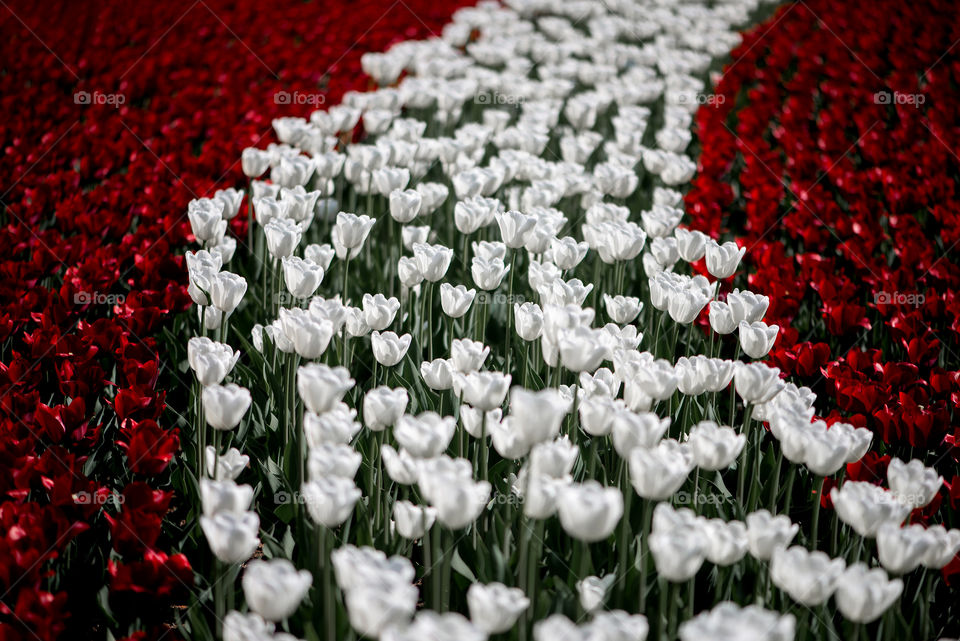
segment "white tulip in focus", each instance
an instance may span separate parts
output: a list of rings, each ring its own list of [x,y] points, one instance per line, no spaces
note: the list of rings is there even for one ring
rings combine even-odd
[[[213,429],[222,431],[231,430],[237,427],[251,405],[252,398],[250,393],[247,389],[232,383],[227,385],[211,385],[204,388],[201,396],[205,420]]]
[[[371,343],[374,356],[378,363],[386,367],[391,367],[396,365],[402,360],[410,346],[412,338],[411,334],[406,334],[399,336],[395,333],[391,331],[383,332],[373,331],[371,334]]]

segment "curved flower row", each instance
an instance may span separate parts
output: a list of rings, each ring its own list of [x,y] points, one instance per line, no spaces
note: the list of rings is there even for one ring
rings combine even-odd
[[[0,75],[0,167],[6,179],[0,190],[0,272],[0,426],[0,639],[89,638],[110,633],[119,638],[138,628],[137,638],[170,636],[171,603],[182,603],[194,588],[193,570],[182,553],[180,526],[185,511],[175,495],[169,470],[180,439],[175,415],[165,411],[167,386],[177,395],[181,377],[157,340],[175,329],[172,318],[188,304],[182,260],[173,249],[186,243],[190,226],[182,211],[190,197],[211,193],[226,176],[241,174],[230,164],[244,146],[273,138],[268,122],[273,114],[298,109],[307,114],[316,104],[366,84],[358,72],[360,52],[438,28],[461,2],[354,2],[347,6],[293,2],[273,5],[268,31],[259,3],[210,1],[197,3],[4,3],[0,11],[4,73]],[[233,123],[223,139],[223,123]]]
[[[953,624],[955,607],[940,600],[944,585],[932,579],[960,550],[960,534],[931,507],[944,484],[936,466],[912,457],[891,458],[880,485],[851,479],[832,489],[826,479],[863,461],[875,435],[833,414],[829,423],[816,417],[816,392],[782,380],[784,372],[766,361],[781,331],[766,315],[776,300],[739,268],[747,248],[715,239],[718,229],[683,226],[682,191],[694,176],[690,130],[713,60],[738,40],[732,26],[746,22],[759,3],[686,4],[516,1],[459,11],[438,40],[405,42],[361,60],[379,89],[345,94],[339,106],[272,121],[280,144],[244,149],[241,161],[248,182],[211,198],[192,199],[187,209],[198,250],[187,253],[189,293],[197,308],[187,349],[194,380],[186,462],[197,478],[198,526],[210,552],[198,551],[212,615],[190,629],[194,636],[266,640],[298,635],[332,640],[351,634],[383,639],[479,639],[501,634],[547,639],[791,639],[915,636],[934,639]],[[241,211],[252,221],[243,252],[229,228]],[[836,510],[821,520],[826,489]]]
[[[846,470],[850,478],[880,483],[892,457],[915,457],[938,467],[948,480],[933,502],[911,520],[929,523],[941,509],[953,524],[960,497],[956,421],[960,398],[960,323],[960,275],[956,250],[960,235],[956,188],[958,135],[956,26],[938,19],[949,3],[850,2],[836,3],[814,1],[785,5],[769,22],[748,33],[697,117],[701,148],[700,171],[685,199],[693,224],[717,234],[732,231],[748,249],[746,261],[756,270],[749,282],[762,285],[773,301],[767,317],[785,328],[770,360],[833,402],[820,409],[832,422],[841,410],[853,424],[870,428],[878,437],[869,456]],[[922,43],[909,34],[923,31]]]

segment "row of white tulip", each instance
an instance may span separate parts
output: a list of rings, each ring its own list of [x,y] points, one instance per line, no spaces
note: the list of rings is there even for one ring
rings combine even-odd
[[[351,633],[382,639],[482,639],[503,633],[522,639],[645,639],[652,630],[663,639],[792,639],[797,628],[826,637],[840,623],[825,605],[830,598],[858,635],[899,601],[906,572],[946,565],[960,547],[960,531],[901,523],[932,500],[944,479],[920,461],[890,463],[887,488],[848,481],[830,492],[836,511],[830,552],[817,551],[822,480],[861,458],[872,443],[870,431],[816,419],[813,392],[782,381],[779,370],[760,361],[771,350],[780,328],[762,322],[770,300],[760,293],[735,289],[719,299],[721,281],[736,277],[745,248],[681,227],[682,189],[697,168],[687,154],[693,116],[712,60],[726,52],[759,4],[755,0],[669,5],[656,2],[515,0],[461,10],[439,39],[403,43],[363,58],[364,70],[382,86],[306,118],[282,118],[273,123],[280,144],[243,151],[250,232],[245,241],[227,233],[245,193],[231,188],[190,203],[189,220],[201,249],[186,256],[201,336],[190,339],[188,361],[197,379],[193,423],[202,531],[227,580],[210,576],[219,628],[227,641],[286,638],[291,631],[329,640]],[[797,479],[814,493],[803,528],[789,518]],[[245,563],[241,582],[247,611],[227,610],[238,565]],[[910,624],[890,613],[875,634],[886,638]],[[266,492],[289,491],[296,499],[274,511]],[[708,560],[716,607],[703,607]],[[687,486],[697,511],[672,507]],[[236,483],[252,461],[257,483]],[[361,121],[368,139],[353,144],[350,134]],[[702,330],[694,323],[706,308],[710,325]],[[880,567],[874,567],[869,541],[875,538]],[[745,575],[754,578],[752,589],[735,586]],[[608,323],[595,327],[600,303]],[[245,358],[227,344],[241,340]],[[310,614],[295,615],[306,597]],[[789,546],[802,528],[804,545]],[[223,270],[232,261],[245,276]],[[693,268],[702,259],[709,278]],[[657,594],[659,613],[646,605]]]

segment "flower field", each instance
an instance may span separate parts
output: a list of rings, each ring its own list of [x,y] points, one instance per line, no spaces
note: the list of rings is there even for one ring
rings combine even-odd
[[[276,7],[200,0],[192,6],[3,5],[6,58],[3,69],[4,248],[0,413],[0,639],[533,639],[935,639],[960,636],[957,409],[960,399],[956,198],[958,134],[954,104],[960,35],[946,3],[554,1],[291,3]]]

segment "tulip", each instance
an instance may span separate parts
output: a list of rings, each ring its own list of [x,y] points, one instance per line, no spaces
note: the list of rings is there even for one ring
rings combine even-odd
[[[223,641],[248,641],[262,639],[274,638],[274,624],[266,621],[259,615],[252,612],[245,614],[235,611],[229,611],[223,619]]]
[[[240,355],[239,351],[235,351],[227,344],[215,342],[205,337],[193,337],[188,342],[188,363],[195,373],[198,381],[203,386],[220,384],[223,380],[233,369]]]
[[[377,584],[369,584],[345,591],[344,599],[351,627],[360,635],[374,639],[382,637],[384,631],[406,623],[414,614],[419,596],[417,588],[412,585],[390,583],[385,585]]]
[[[722,335],[726,335],[731,333],[737,329],[738,324],[731,308],[727,303],[713,300],[709,302],[709,320],[712,330],[717,334]]]
[[[472,258],[471,268],[471,272],[474,282],[479,289],[490,291],[497,289],[500,285],[504,277],[510,269],[510,265],[505,265],[502,259],[496,258],[488,260],[478,256]]]
[[[276,200],[275,196],[261,197],[259,198],[255,196],[253,202],[254,213],[256,221],[260,226],[264,227],[274,220],[287,218],[290,206],[290,202]]]
[[[697,230],[691,230],[676,228],[674,233],[677,243],[677,250],[681,258],[687,262],[692,263],[697,261],[704,257],[706,250],[706,246],[709,236]]]
[[[485,412],[465,404],[460,406],[460,419],[464,429],[471,437],[478,438],[489,437],[494,424],[499,423],[502,419],[502,409],[498,407],[492,410]],[[486,434],[483,433],[485,428]]]
[[[739,248],[736,243],[730,241],[719,245],[716,241],[710,240],[706,242],[705,254],[707,270],[714,278],[720,280],[728,278],[735,273],[747,248]]]
[[[809,551],[799,545],[788,548],[779,548],[774,550],[770,565],[770,576],[773,583],[799,603],[811,607],[824,603],[834,592],[837,581],[846,568],[843,559],[832,559],[822,551]]]
[[[188,208],[188,218],[191,226],[191,230],[197,241],[201,243],[207,243],[211,241],[215,241],[224,235],[226,228],[226,221],[223,217],[224,201],[217,199],[201,198],[190,201]]]
[[[392,324],[400,307],[400,302],[395,297],[387,298],[381,294],[371,295],[365,293],[362,298],[363,312],[365,323],[373,330],[380,331],[384,330]]]
[[[890,461],[887,471],[887,478],[891,489],[899,501],[913,509],[924,507],[932,501],[943,484],[943,477],[938,474],[934,468],[925,466],[921,460],[914,459],[906,463],[895,457]]]
[[[441,305],[444,313],[449,317],[454,319],[460,318],[466,314],[474,300],[476,293],[475,289],[468,289],[462,285],[452,286],[446,283],[440,285]]]
[[[760,321],[749,323],[745,321],[740,321],[739,326],[739,338],[741,347],[744,353],[752,358],[758,359],[764,357],[772,348],[779,331],[779,326],[775,325],[767,325]]]
[[[838,608],[846,619],[858,623],[869,623],[875,620],[898,599],[903,589],[903,582],[899,579],[889,579],[884,569],[878,568],[868,569],[864,563],[857,563],[847,568],[836,581],[835,599]]]
[[[398,364],[403,358],[409,348],[412,338],[410,334],[406,334],[399,336],[395,333],[391,331],[383,332],[373,331],[371,335],[371,343],[374,356],[377,362],[386,367],[391,367]]]
[[[353,252],[359,251],[368,237],[369,233],[376,221],[368,216],[364,215],[358,216],[352,213],[340,212],[337,216],[335,227],[336,238],[340,245],[346,250]],[[356,254],[351,252],[351,256]]]
[[[611,399],[615,398],[619,393],[621,382],[619,378],[608,368],[600,368],[592,374],[585,372],[581,373],[579,377],[579,386],[587,397],[604,396]]]
[[[444,391],[450,389],[453,385],[453,368],[449,359],[436,359],[432,361],[425,361],[421,363],[420,370],[421,375],[426,385],[431,389],[435,391]]]
[[[650,412],[635,413],[621,408],[614,415],[612,421],[612,439],[615,450],[621,458],[628,459],[634,449],[639,448],[649,449],[655,447],[669,428],[671,421],[670,417],[661,418]]]
[[[780,370],[762,363],[738,364],[734,374],[734,381],[736,392],[745,403],[757,404],[767,402],[783,388],[784,384],[780,378]]]
[[[278,260],[292,255],[301,239],[302,235],[300,225],[291,219],[278,217],[273,219],[264,226],[267,248],[273,258]]]
[[[605,539],[612,533],[623,513],[623,496],[616,487],[605,487],[593,479],[580,484],[569,485],[559,493],[557,507],[561,525],[566,533],[575,539],[589,543]]]
[[[355,381],[351,378],[348,370],[343,367],[336,367],[332,368],[326,365],[314,363],[298,367],[296,384],[298,393],[308,411],[318,415],[331,410],[340,401],[345,393],[354,386]]]
[[[748,323],[758,322],[764,317],[769,305],[769,298],[746,290],[742,291],[738,289],[735,289],[727,295],[726,302],[730,309],[735,324],[739,324],[742,320]]]
[[[425,280],[432,282],[436,282],[442,279],[446,273],[448,269],[453,256],[452,250],[439,245],[431,245],[424,243],[413,243],[412,250]]]
[[[568,405],[557,390],[549,388],[539,391],[532,391],[519,387],[513,387],[511,391],[510,404],[510,416],[517,421],[517,427],[522,431],[523,439],[529,446],[551,440],[559,434],[562,422],[569,409]]]
[[[726,521],[716,518],[707,520],[702,524],[705,546],[704,553],[707,560],[716,565],[723,567],[729,566],[739,562],[746,554],[748,546],[747,527],[742,521]]]
[[[460,614],[452,612],[441,614],[428,610],[420,610],[410,625],[405,627],[397,626],[386,629],[381,637],[381,641],[420,641],[424,640],[439,641],[486,641],[487,633]]]
[[[214,255],[219,256],[223,264],[227,263],[231,260],[235,253],[237,245],[237,239],[227,236],[223,236],[216,240],[216,245],[208,245],[209,252]]]
[[[436,519],[436,510],[430,507],[416,505],[405,500],[394,503],[393,518],[397,533],[405,539],[414,540],[422,538],[426,532],[430,530]]]
[[[935,535],[928,533],[924,526],[917,524],[909,525],[902,527],[895,523],[890,522],[882,524],[878,529],[876,538],[878,555],[881,565],[889,572],[895,574],[905,574],[917,568],[936,546],[937,541]]]
[[[270,165],[270,153],[256,148],[250,147],[244,149],[241,155],[241,167],[244,175],[250,178],[256,178],[262,175]]]
[[[511,210],[512,211],[500,212],[496,214],[497,225],[500,229],[500,237],[504,244],[512,249],[517,249],[523,246],[524,238],[530,230],[532,230],[537,221],[535,217]]]
[[[637,494],[648,500],[661,501],[668,499],[683,485],[693,465],[692,455],[685,446],[672,439],[665,439],[652,449],[637,447],[630,452],[629,457],[630,480]]]
[[[481,342],[468,339],[454,339],[451,344],[451,356],[449,361],[452,366],[454,371],[464,374],[479,370],[483,365],[490,352],[490,347],[484,346]]]
[[[565,271],[574,269],[580,264],[585,257],[589,249],[589,244],[585,242],[578,242],[572,237],[569,236],[561,239],[552,239],[550,247],[550,259],[561,269]]]
[[[638,298],[632,297],[616,296],[612,297],[605,293],[603,299],[607,313],[615,323],[622,325],[630,324],[636,319],[643,307],[643,305]]]
[[[781,615],[777,612],[766,610],[756,605],[742,607],[730,601],[724,601],[711,610],[705,611],[679,625],[679,641],[701,641],[706,638],[715,641],[740,641],[746,639],[752,639],[772,641],[792,641],[795,635],[796,619],[792,614]]]
[[[402,416],[398,419],[394,428],[394,435],[400,445],[413,456],[417,458],[430,458],[438,456],[446,450],[452,438],[457,423],[453,417],[442,417],[434,412],[425,412],[416,416],[406,415]]]
[[[581,429],[590,436],[601,437],[611,433],[614,425],[614,421],[619,412],[623,411],[621,406],[611,398],[603,396],[589,396],[580,401],[578,409]]]
[[[205,447],[205,458],[207,474],[214,479],[218,481],[231,480],[235,480],[246,467],[249,463],[249,457],[240,453],[239,449],[231,448],[225,453],[217,457],[216,449],[211,445]]]
[[[228,315],[232,313],[239,304],[247,290],[247,282],[243,277],[229,272],[220,272],[211,278],[209,293],[211,304],[223,313]]]
[[[304,359],[312,360],[320,358],[326,350],[334,333],[333,324],[326,320],[318,319],[305,310],[298,308],[280,308],[280,326],[285,336],[293,346],[294,351]]]
[[[884,523],[891,522],[898,525],[906,518],[910,511],[909,507],[898,502],[892,493],[881,487],[865,481],[847,481],[842,486],[831,488],[830,497],[839,519],[848,525],[861,536],[873,538]]]
[[[748,544],[751,555],[762,561],[769,560],[776,549],[787,546],[799,530],[799,525],[792,523],[787,515],[772,515],[767,509],[750,513],[746,517]]]
[[[221,512],[242,513],[249,509],[253,496],[253,488],[248,485],[239,485],[231,480],[217,481],[206,479],[200,479],[201,503],[204,516],[211,517]]]
[[[925,568],[941,570],[953,560],[960,548],[960,530],[956,529],[946,530],[942,525],[935,525],[927,528],[927,533],[932,539],[933,543],[921,562]]]
[[[306,298],[313,295],[323,280],[324,270],[321,266],[295,256],[285,256],[281,260],[285,284],[289,293],[296,298]]]
[[[677,583],[686,581],[692,578],[703,564],[705,544],[704,538],[700,532],[688,530],[677,530],[669,533],[661,532],[654,532],[650,534],[648,543],[658,574],[668,581]]]
[[[381,448],[381,460],[389,478],[394,482],[403,485],[410,485],[416,483],[419,477],[419,468],[417,464],[417,460],[411,457],[407,451],[402,449],[399,453],[391,445],[383,445]]]
[[[361,492],[356,486],[352,479],[333,476],[327,476],[312,480],[301,487],[301,491],[308,511],[312,519],[319,525],[329,528],[337,527],[344,522],[351,516],[356,502],[361,496]]]
[[[330,409],[321,414],[315,414],[309,411],[304,414],[303,427],[309,448],[316,448],[326,443],[343,444],[349,444],[362,427],[359,422],[355,421],[356,411],[348,407],[344,403],[336,402]]]
[[[491,635],[505,633],[512,628],[520,616],[529,606],[530,602],[522,590],[518,588],[510,588],[500,583],[492,583],[488,584],[472,583],[467,592],[467,602],[471,620],[475,626],[484,632]]]
[[[354,450],[351,446],[340,443],[321,443],[310,448],[307,463],[307,469],[309,473],[309,478],[314,479],[331,476],[353,479],[362,461],[362,455]]]
[[[244,192],[233,188],[216,190],[214,194],[214,200],[218,200],[223,203],[222,217],[226,220],[233,219],[239,213],[239,209],[244,196]]]
[[[403,247],[407,250],[412,252],[415,244],[427,243],[431,233],[431,228],[428,226],[419,226],[407,225],[402,227],[401,232],[401,240]],[[418,262],[415,256],[414,261]]]
[[[398,259],[398,277],[403,287],[409,289],[413,289],[422,283],[424,279],[423,275],[415,258],[405,256]]]
[[[691,428],[688,439],[693,451],[693,457],[695,465],[707,471],[717,471],[728,467],[733,464],[745,445],[746,435],[737,433],[732,427],[720,426],[711,421],[704,421]]]
[[[282,621],[294,613],[312,584],[312,574],[306,570],[297,570],[291,562],[285,559],[279,558],[266,561],[256,559],[249,562],[243,572],[242,583],[245,600],[250,609],[268,621]]]
[[[260,540],[257,535],[259,530],[259,518],[255,512],[219,512],[212,516],[200,516],[200,522],[201,528],[211,550],[220,561],[229,564],[239,564],[249,559],[260,545]]]
[[[511,376],[496,372],[484,372],[474,371],[466,375],[458,374],[455,378],[455,385],[458,384],[463,400],[470,405],[483,411],[490,411],[502,405],[511,381]]]
[[[409,399],[407,391],[402,388],[392,389],[384,385],[370,390],[365,395],[363,401],[363,416],[365,425],[372,431],[381,431],[390,426],[394,425],[403,414],[406,409]]]
[[[251,393],[247,389],[231,383],[225,386],[221,385],[211,385],[204,388],[202,394],[202,403],[206,422],[214,429],[223,431],[235,429],[249,408],[252,401]]]
[[[309,244],[304,249],[304,259],[321,267],[324,272],[328,271],[335,253],[334,248],[328,244]]]
[[[475,482],[471,479],[460,476],[446,475],[443,479],[434,479],[430,486],[429,497],[431,504],[437,511],[437,519],[442,525],[451,530],[460,530],[476,520],[489,501],[492,486],[486,481]],[[424,479],[420,478],[421,491],[424,491]]]
[[[543,313],[540,307],[536,303],[528,302],[521,303],[514,303],[514,317],[518,336],[525,341],[533,341],[540,337],[543,327]]]
[[[354,338],[366,336],[370,333],[371,329],[365,319],[363,309],[355,307],[345,307],[346,313],[344,327],[348,336]]]
[[[404,191],[398,189],[390,192],[389,197],[389,208],[391,217],[399,223],[404,224],[408,223],[415,219],[420,212],[423,201],[422,195],[414,189],[408,189]]]
[[[602,608],[606,600],[607,594],[612,583],[616,576],[615,574],[608,574],[602,579],[596,576],[589,576],[577,582],[576,586],[580,604],[585,612],[593,614]]]
[[[602,336],[602,331],[581,326],[561,331],[558,337],[557,344],[561,364],[567,369],[574,372],[591,372],[597,369],[601,363],[609,357],[609,350]]]

